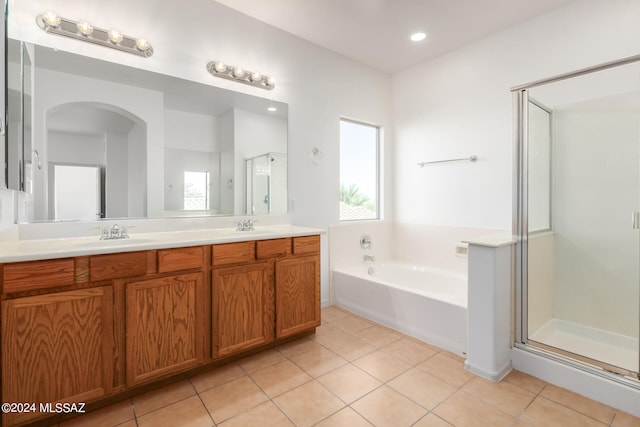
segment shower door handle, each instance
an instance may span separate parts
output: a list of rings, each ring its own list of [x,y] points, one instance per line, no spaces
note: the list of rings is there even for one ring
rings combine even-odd
[[[632,212],[632,228],[635,229],[640,229],[640,212]]]

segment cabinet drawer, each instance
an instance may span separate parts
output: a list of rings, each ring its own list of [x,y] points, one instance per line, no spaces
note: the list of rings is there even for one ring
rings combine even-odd
[[[297,255],[299,254],[318,253],[320,252],[320,236],[318,235],[313,236],[295,237],[293,240],[293,253]]]
[[[249,242],[242,242],[213,245],[212,249],[213,253],[212,258],[212,262],[213,266],[227,265],[230,264],[251,262],[255,260],[255,242],[251,241]]]
[[[268,258],[285,256],[291,254],[291,238],[284,238],[283,239],[261,240],[256,242],[256,255],[257,259],[263,259]]]
[[[122,253],[94,256],[90,257],[90,281],[96,281],[145,275],[147,272],[147,252],[130,252],[126,253]]]
[[[75,283],[75,266],[74,259],[70,258],[61,259],[24,262],[8,264],[3,265],[3,292],[6,293],[35,290],[51,287],[60,286],[71,285]]]
[[[157,255],[158,259],[158,272],[161,273],[193,269],[202,269],[204,262],[204,247],[198,246],[200,247],[190,247],[174,249],[159,250]]]

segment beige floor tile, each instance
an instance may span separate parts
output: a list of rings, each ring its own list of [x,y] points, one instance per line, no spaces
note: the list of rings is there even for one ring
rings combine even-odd
[[[289,360],[285,360],[276,364],[260,370],[251,374],[251,377],[256,383],[268,396],[272,398],[288,391],[312,379],[308,374]]]
[[[423,345],[413,340],[403,338],[381,348],[383,351],[413,366],[424,361],[438,352],[427,345]]]
[[[329,343],[335,341],[349,337],[350,335],[344,331],[339,329],[331,324],[323,324],[316,328],[316,333],[312,337],[315,341],[321,344]]]
[[[306,337],[299,339],[295,340],[276,347],[276,350],[288,358],[299,355],[306,352],[322,347],[322,346],[311,337]]]
[[[352,361],[365,355],[375,351],[375,347],[353,336],[348,336],[341,339],[329,341],[323,345],[346,360]]]
[[[554,401],[598,420],[606,424],[611,424],[614,414],[614,409],[601,403],[597,402],[565,389],[560,388],[551,384],[547,384],[540,394],[542,396],[550,400]]]
[[[272,349],[268,349],[260,352],[251,356],[244,358],[238,361],[238,365],[247,373],[251,373],[266,367],[271,366],[285,359],[281,353]]]
[[[456,392],[457,389],[441,380],[420,370],[413,368],[386,384],[427,409],[431,410],[447,398]]]
[[[435,408],[434,414],[457,427],[480,427],[493,426],[491,427],[509,426],[515,421],[514,417],[490,405],[485,403],[466,393],[459,391]]]
[[[216,423],[220,423],[269,399],[249,377],[245,376],[199,394],[201,399]]]
[[[371,321],[365,319],[357,316],[350,315],[345,317],[338,319],[330,324],[341,330],[350,334],[354,334],[359,332],[374,325]]]
[[[615,415],[614,420],[611,427],[640,427],[640,418],[634,416],[624,412],[617,411]]]
[[[441,354],[463,363],[466,361],[466,358],[461,355],[451,352],[445,350],[441,350],[440,352]]]
[[[344,317],[351,315],[351,313],[344,310],[336,306],[329,306],[321,309],[321,317],[323,321],[331,322]]]
[[[274,401],[283,412],[293,421],[295,425],[301,427],[314,425],[344,407],[344,403],[316,381],[311,381],[301,386],[289,391],[274,399]]]
[[[317,427],[372,427],[372,425],[365,419],[352,409],[350,407],[346,407],[314,426]]]
[[[61,427],[112,427],[126,422],[135,418],[133,407],[130,400],[126,400],[86,414],[80,416],[61,423],[60,424]]]
[[[505,377],[504,381],[508,382],[515,385],[537,394],[542,390],[546,383],[542,380],[517,370],[513,370]]]
[[[594,419],[543,397],[538,396],[519,418],[526,424],[535,426],[556,427],[578,426],[583,427],[601,427],[606,425]]]
[[[130,420],[124,423],[120,424],[114,427],[137,427],[137,423],[136,420]],[[55,426],[51,426],[49,427],[53,427]],[[57,427],[57,424],[56,425]]]
[[[326,374],[316,380],[326,387],[346,403],[351,403],[383,384],[373,377],[352,364],[348,364]]]
[[[441,353],[438,353],[420,364],[416,367],[444,381],[457,388],[460,387],[474,377],[474,375],[464,369],[463,362],[456,360]]]
[[[351,407],[370,422],[378,427],[395,427],[410,426],[417,421],[427,413],[425,409],[396,391],[387,386],[382,386],[352,404]]]
[[[234,362],[217,368],[211,371],[203,373],[191,378],[190,380],[197,392],[202,392],[231,381],[247,374],[240,368],[238,364]]]
[[[410,365],[388,354],[378,350],[354,361],[354,364],[380,381],[385,382],[390,380],[410,369]]]
[[[439,417],[432,413],[430,413],[413,425],[413,427],[451,427],[452,425]]]
[[[354,334],[358,338],[378,348],[392,343],[402,338],[402,335],[388,328],[377,325],[373,325]]]
[[[138,427],[173,427],[178,426],[201,427],[212,427],[214,424],[206,409],[198,396],[193,396],[184,400],[180,401],[147,414],[137,419]]]
[[[133,398],[133,402],[136,418],[155,410],[187,398],[196,394],[196,392],[188,379],[141,395]]]
[[[248,427],[252,426],[269,427],[293,427],[294,425],[280,409],[271,401],[267,401],[247,411],[233,417],[219,425],[222,427]]]
[[[516,417],[531,403],[536,396],[535,394],[505,381],[499,382],[492,382],[479,377],[475,377],[460,389],[487,403],[494,406],[515,417]]]
[[[320,347],[298,355],[290,357],[290,360],[300,367],[310,375],[315,378],[316,378],[341,366],[345,365],[347,361],[324,347],[320,346]]]

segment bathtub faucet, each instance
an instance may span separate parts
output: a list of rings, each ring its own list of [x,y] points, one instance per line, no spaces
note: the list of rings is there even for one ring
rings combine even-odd
[[[367,255],[365,254],[363,258],[366,262],[367,261],[375,262],[375,257],[373,256]]]

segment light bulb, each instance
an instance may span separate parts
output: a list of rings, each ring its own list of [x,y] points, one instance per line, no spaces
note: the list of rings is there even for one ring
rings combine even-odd
[[[217,61],[219,62],[215,62],[214,67],[215,71],[219,73],[222,73],[226,71],[227,67],[225,63],[221,61]]]
[[[77,28],[79,33],[85,36],[87,36],[91,35],[93,31],[93,27],[92,26],[88,21],[85,20],[81,20],[77,22]]]
[[[123,40],[123,36],[122,32],[116,29],[110,29],[107,34],[109,39],[112,43],[118,44],[119,43]]]
[[[256,82],[261,80],[262,79],[262,75],[258,72],[252,72],[250,75],[250,79],[252,82]]]
[[[236,78],[241,78],[244,76],[245,72],[240,66],[236,66],[233,71],[233,76]]]
[[[58,16],[56,12],[49,10],[42,15],[43,19],[43,20],[47,26],[53,27],[57,27],[61,24],[61,19],[59,15]]]
[[[137,38],[136,41],[136,46],[140,51],[144,52],[150,49],[150,44],[146,39],[142,38]]]
[[[271,87],[275,85],[275,79],[273,77],[269,76],[266,80],[265,82],[266,86],[270,86]]]

